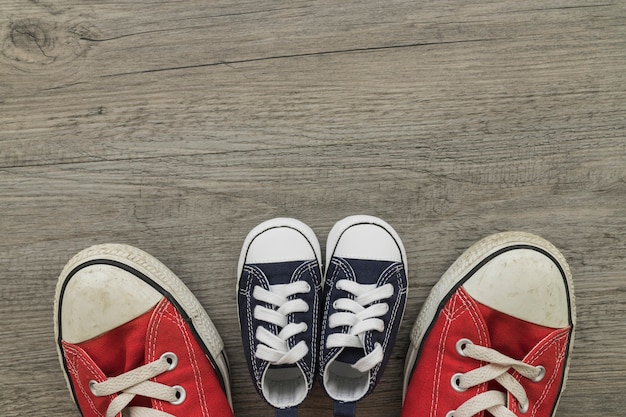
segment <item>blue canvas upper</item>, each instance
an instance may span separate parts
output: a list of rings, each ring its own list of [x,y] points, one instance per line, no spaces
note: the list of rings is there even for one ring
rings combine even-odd
[[[378,342],[384,350],[383,360],[369,371],[369,385],[367,391],[358,400],[371,392],[377,383],[390,357],[404,311],[407,293],[407,278],[404,265],[400,262],[354,259],[342,258],[333,256],[327,269],[324,289],[321,342],[319,369],[320,378],[324,381],[324,372],[331,361],[336,361],[353,364],[374,349]],[[330,316],[339,311],[334,307],[334,301],[343,298],[355,298],[352,294],[337,287],[337,282],[344,279],[353,281],[363,284],[374,284],[379,287],[389,283],[393,286],[393,294],[390,298],[380,301],[388,304],[389,308],[386,314],[379,317],[385,323],[383,332],[375,331],[366,332],[363,341],[364,348],[346,347],[327,348],[326,341],[329,335],[336,333],[348,333],[351,326],[341,326],[331,329],[328,323]]]
[[[263,391],[262,381],[263,375],[270,366],[287,368],[296,366],[301,369],[306,378],[307,392],[311,389],[314,379],[318,348],[319,320],[318,314],[321,295],[321,273],[317,259],[316,260],[298,261],[252,264],[245,264],[239,280],[238,297],[238,308],[244,351],[248,366],[256,388],[260,395],[267,401],[266,395]],[[267,308],[273,308],[269,304],[257,301],[252,295],[256,285],[269,291],[270,285],[293,283],[297,281],[304,281],[309,284],[311,290],[307,293],[299,294],[295,296],[305,301],[309,307],[307,312],[288,314],[288,321],[297,323],[302,322],[307,323],[307,330],[288,339],[288,347],[292,348],[301,341],[305,342],[309,349],[307,354],[300,360],[292,365],[274,365],[255,356],[255,352],[259,343],[255,336],[257,327],[262,326],[274,334],[280,331],[278,326],[258,320],[254,316],[254,308],[260,304]]]

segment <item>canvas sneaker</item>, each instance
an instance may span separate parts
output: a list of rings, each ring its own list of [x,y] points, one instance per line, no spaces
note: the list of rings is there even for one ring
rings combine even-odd
[[[302,403],[312,388],[316,366],[319,326],[319,311],[322,280],[320,247],[314,232],[302,222],[288,218],[277,218],[266,221],[254,228],[245,239],[239,259],[237,293],[239,319],[244,351],[251,376],[258,392],[265,401],[276,409],[276,416],[296,416],[298,405]]]
[[[228,367],[222,341],[210,319],[198,301],[179,279],[166,267],[152,256],[134,247],[118,244],[106,244],[91,247],[80,252],[69,261],[60,275],[55,295],[54,325],[59,357],[70,392],[83,417],[106,417],[137,416],[154,417],[177,416],[233,417],[230,400]]]
[[[359,215],[348,217],[336,223],[329,234],[326,253],[327,267],[325,279],[319,367],[320,378],[325,391],[334,401],[334,416],[354,416],[356,403],[373,390],[381,377],[392,351],[404,311],[407,294],[407,264],[405,250],[399,236],[389,224],[376,217]]]
[[[573,342],[575,318],[574,297],[570,270],[563,256],[553,245],[538,236],[519,232],[505,232],[488,237],[471,246],[445,273],[427,298],[411,333],[411,342],[405,366],[405,391],[402,417],[461,417],[481,416],[511,417],[517,416],[548,417],[553,416],[566,381]]]

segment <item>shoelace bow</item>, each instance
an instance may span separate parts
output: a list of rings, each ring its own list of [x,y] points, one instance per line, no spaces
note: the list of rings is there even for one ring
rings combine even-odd
[[[89,385],[91,392],[95,395],[100,397],[118,394],[111,402],[106,412],[106,417],[114,417],[124,409],[124,416],[131,417],[175,417],[168,413],[143,407],[130,407],[126,408],[136,395],[157,399],[175,404],[181,404],[185,398],[185,390],[179,386],[172,387],[149,380],[177,366],[177,357],[172,353],[165,353],[157,360],[115,377],[110,378],[102,382],[91,381]]]
[[[495,380],[515,398],[519,405],[519,409],[523,414],[529,410],[529,400],[523,386],[507,370],[513,369],[523,376],[534,382],[540,382],[545,375],[545,369],[541,366],[534,366],[509,357],[491,348],[477,345],[466,339],[462,339],[457,344],[457,351],[463,356],[489,363],[464,374],[458,374],[454,375],[451,382],[456,390],[461,392],[473,387],[489,381]],[[516,417],[507,407],[507,393],[500,391],[491,390],[477,395],[464,403],[458,408],[448,413],[446,417],[471,417],[482,411],[486,410],[495,417]]]
[[[346,279],[337,281],[336,287],[351,294],[355,298],[341,298],[336,300],[333,305],[336,310],[343,310],[332,314],[329,318],[329,328],[344,326],[350,327],[348,333],[335,333],[328,336],[326,343],[327,348],[343,347],[351,347],[364,349],[364,341],[366,333],[373,331],[384,331],[384,322],[379,317],[387,313],[390,305],[379,301],[392,297],[394,290],[392,284],[386,284],[379,287],[375,284],[362,284]],[[367,372],[383,360],[384,352],[381,344],[377,343],[374,349],[351,366],[361,372]]]
[[[304,281],[297,281],[292,283],[271,285],[269,290],[256,286],[252,295],[255,300],[270,304],[272,308],[257,305],[254,310],[254,317],[258,320],[277,326],[280,330],[277,335],[261,325],[257,327],[255,336],[258,342],[255,354],[257,358],[267,361],[275,365],[293,364],[300,360],[308,353],[309,349],[305,341],[301,341],[291,348],[289,348],[288,340],[295,335],[306,331],[308,327],[306,323],[289,323],[289,314],[307,312],[309,308],[308,304],[302,299],[292,297],[296,295],[311,292],[311,286]]]

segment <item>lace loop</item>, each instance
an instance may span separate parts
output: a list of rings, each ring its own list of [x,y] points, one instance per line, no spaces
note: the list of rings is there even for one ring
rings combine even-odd
[[[174,353],[165,353],[157,360],[115,377],[111,377],[102,382],[90,381],[89,388],[95,396],[106,396],[117,394],[107,408],[106,417],[114,417],[123,410],[127,408],[129,416],[162,417],[168,416],[174,417],[161,411],[148,409],[141,407],[132,407],[126,408],[136,395],[143,396],[173,403],[184,401],[178,388],[182,389],[182,387],[172,387],[152,381],[151,379],[174,368],[178,362]]]
[[[529,400],[524,388],[518,380],[509,373],[509,369],[513,369],[526,378],[537,383],[545,374],[545,368],[541,366],[534,366],[509,357],[493,349],[473,344],[469,340],[463,339],[457,342],[457,350],[461,356],[467,357],[481,361],[488,364],[463,374],[455,374],[452,383],[458,386],[458,391],[462,391],[490,381],[495,380],[515,398],[519,405],[520,412],[525,413],[529,408]],[[496,417],[516,417],[507,407],[507,396],[505,392],[491,390],[477,395],[467,401],[450,414],[455,417],[469,417],[486,410]]]
[[[384,321],[379,318],[389,312],[389,305],[380,301],[390,298],[393,294],[394,289],[392,284],[386,284],[380,287],[375,284],[360,284],[354,281],[343,279],[336,282],[336,288],[350,293],[355,298],[340,298],[333,303],[333,307],[338,311],[330,315],[328,324],[330,328],[346,326],[350,329],[345,333],[336,333],[329,335],[326,341],[326,348],[349,347],[364,349],[364,340],[366,333],[373,331],[384,332]],[[383,360],[384,354],[382,346],[377,343],[372,351],[350,366],[362,372],[367,372]]]
[[[254,288],[252,296],[255,300],[268,304],[271,308],[260,305],[256,306],[253,314],[257,320],[277,326],[280,330],[276,334],[264,327],[257,327],[255,335],[258,342],[255,354],[256,357],[276,365],[292,364],[302,359],[308,353],[309,349],[305,342],[301,341],[290,349],[288,340],[298,334],[305,332],[308,328],[307,323],[290,323],[288,316],[294,313],[303,313],[309,311],[309,306],[304,300],[292,297],[312,291],[310,285],[304,281],[297,281],[292,283],[271,285],[269,290],[258,286]]]

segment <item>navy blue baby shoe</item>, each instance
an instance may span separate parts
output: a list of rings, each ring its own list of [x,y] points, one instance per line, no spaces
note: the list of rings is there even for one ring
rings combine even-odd
[[[328,236],[326,259],[327,270],[325,275],[319,365],[320,378],[325,391],[334,401],[334,416],[351,417],[355,415],[356,403],[372,391],[381,377],[392,351],[404,311],[407,294],[407,263],[405,250],[399,237],[390,225],[380,219],[370,216],[350,216],[335,224]]]
[[[244,242],[238,266],[238,310],[243,346],[249,370],[258,393],[276,410],[276,417],[297,416],[297,407],[308,395],[314,380],[318,350],[319,318],[322,279],[320,246],[313,231],[300,221],[288,218],[276,218],[260,224],[250,232]]]

